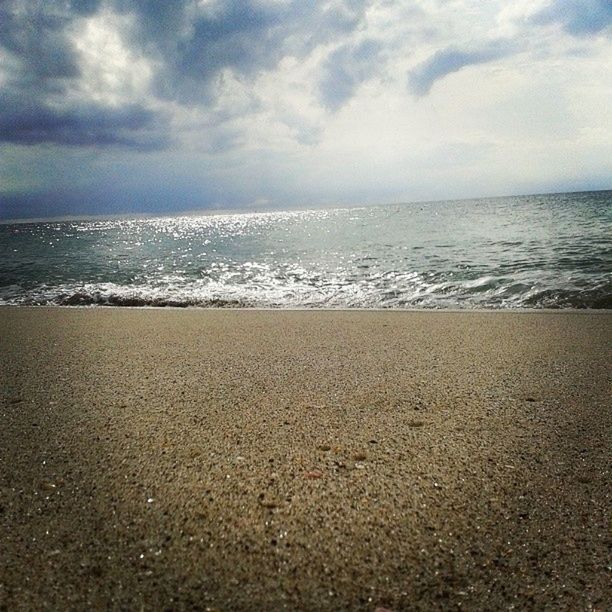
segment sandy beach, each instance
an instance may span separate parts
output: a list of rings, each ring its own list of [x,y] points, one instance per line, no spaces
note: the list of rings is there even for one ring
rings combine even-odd
[[[611,604],[610,582],[611,314],[576,312],[394,312],[21,308],[0,308],[0,609],[321,610],[519,609],[606,610]]]

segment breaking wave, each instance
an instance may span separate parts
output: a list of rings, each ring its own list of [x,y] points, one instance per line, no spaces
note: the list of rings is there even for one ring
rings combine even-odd
[[[276,287],[272,290],[234,286],[211,289],[190,287],[176,288],[155,288],[111,285],[90,285],[79,287],[44,287],[24,293],[20,291],[0,292],[0,304],[40,306],[48,305],[75,306],[206,308],[324,308],[339,309],[362,308],[385,308],[404,309],[423,308],[442,309],[446,308],[471,309],[485,308],[608,309],[612,308],[612,286],[608,285],[586,289],[538,289],[519,283],[502,284],[489,278],[484,278],[479,282],[457,283],[446,282],[431,284],[413,282],[410,289],[384,289],[374,284],[369,285],[334,287],[329,283],[326,289],[311,287]]]

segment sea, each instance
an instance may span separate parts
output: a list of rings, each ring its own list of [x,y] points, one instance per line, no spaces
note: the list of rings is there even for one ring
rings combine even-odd
[[[0,225],[0,305],[51,305],[81,307],[147,307],[369,309],[612,309],[612,190],[345,208],[146,217],[123,217],[35,222],[8,222]]]

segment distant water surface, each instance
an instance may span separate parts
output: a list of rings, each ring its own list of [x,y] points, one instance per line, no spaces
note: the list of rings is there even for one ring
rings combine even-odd
[[[55,305],[354,308],[612,308],[612,191],[605,191],[326,210],[29,223],[0,225],[0,304]]]

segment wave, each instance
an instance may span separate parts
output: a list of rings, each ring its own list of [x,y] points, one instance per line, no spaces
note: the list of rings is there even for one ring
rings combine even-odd
[[[169,307],[182,308],[191,307],[214,308],[245,308],[254,307],[253,303],[245,300],[214,298],[207,299],[160,297],[146,297],[116,294],[108,294],[76,292],[70,295],[57,297],[52,303],[62,306],[97,306],[136,307]]]
[[[383,207],[343,210],[262,213],[171,218],[102,220],[0,227],[0,304],[58,305],[63,306],[247,308],[500,308],[612,308],[612,292],[610,224],[612,220],[611,192],[600,194],[549,196],[461,202],[443,202],[393,208]]]
[[[210,283],[206,285],[195,283],[162,287],[122,285],[105,283],[76,286],[41,286],[27,290],[15,285],[0,289],[0,305],[60,306],[97,307],[252,308],[327,308],[348,309],[352,308],[403,309],[511,309],[516,308],[545,309],[612,309],[612,288],[609,283],[583,288],[551,287],[535,287],[527,282],[486,276],[458,282],[438,279],[434,282],[412,276],[406,285],[381,277],[369,283],[331,282],[328,278],[315,286],[311,282],[295,283],[278,282],[267,286],[255,285]]]

